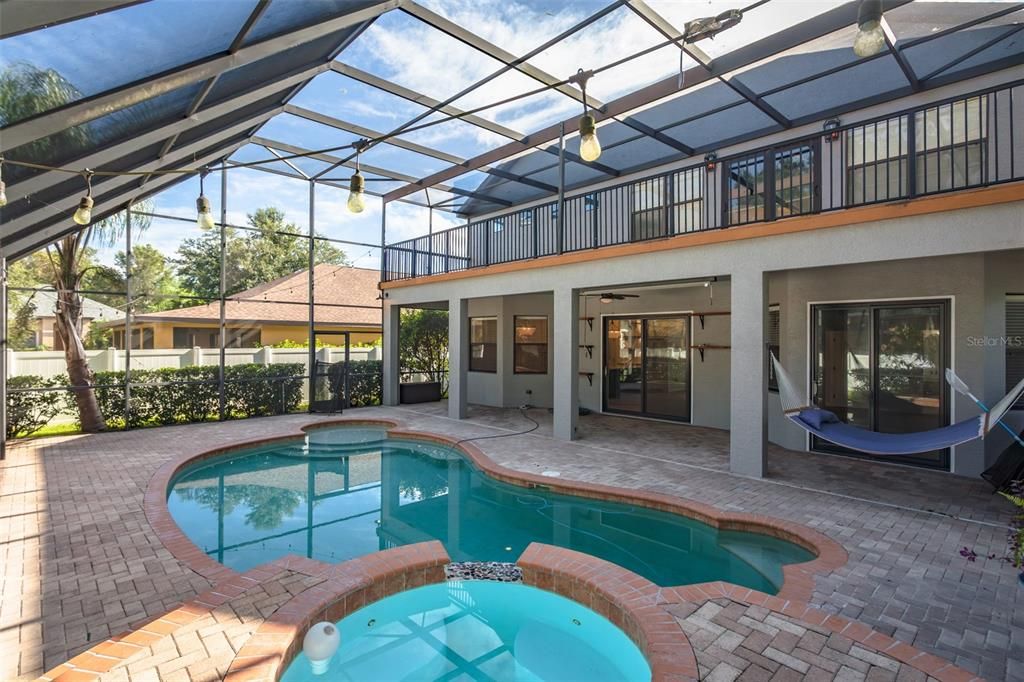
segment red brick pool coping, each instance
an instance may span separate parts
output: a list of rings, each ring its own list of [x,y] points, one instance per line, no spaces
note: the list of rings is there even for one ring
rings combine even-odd
[[[184,535],[171,516],[166,503],[169,486],[176,475],[188,466],[238,450],[301,438],[310,431],[341,426],[369,426],[382,428],[395,438],[435,443],[456,449],[469,458],[475,466],[496,480],[528,488],[545,488],[554,492],[592,499],[620,502],[673,513],[702,522],[718,529],[761,533],[797,544],[816,555],[811,561],[783,566],[783,584],[777,596],[787,598],[808,600],[813,592],[815,575],[832,571],[844,565],[849,558],[843,547],[823,534],[803,525],[767,516],[721,511],[713,506],[661,493],[629,489],[545,476],[515,470],[498,464],[472,443],[437,434],[403,429],[396,421],[379,419],[352,419],[343,418],[301,425],[295,432],[274,437],[249,440],[198,453],[186,453],[165,463],[151,478],[144,499],[145,515],[161,541],[174,557],[214,583],[238,574],[209,556]]]

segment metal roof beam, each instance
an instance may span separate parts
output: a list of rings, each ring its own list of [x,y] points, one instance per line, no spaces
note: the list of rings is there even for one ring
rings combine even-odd
[[[273,95],[327,70],[326,63],[302,70],[293,75],[223,101],[197,112],[188,118],[180,119],[123,141],[117,141],[63,165],[83,168],[100,168],[140,148],[175,136],[238,110],[252,103]],[[45,171],[8,186],[8,191],[17,190],[21,195],[32,194],[58,182],[66,174],[56,171]],[[282,107],[275,107],[269,115],[278,114]]]
[[[713,67],[713,59],[695,44],[687,44],[682,41],[684,35],[672,24],[654,10],[643,0],[628,0],[629,7],[639,16],[667,39],[675,41],[681,50],[706,70],[711,71]],[[787,118],[739,80],[720,74],[716,76],[720,81],[771,118],[782,127],[788,129],[793,125]]]
[[[36,226],[29,231],[20,233],[5,241],[9,257],[16,259],[26,255],[71,233],[85,229],[73,223],[68,216],[58,216],[50,217],[50,224],[40,229]],[[156,193],[167,187],[184,180],[184,176],[176,175],[165,175],[147,184],[145,191],[140,190],[131,183],[123,183],[123,190],[111,197],[102,199],[96,203],[93,209],[94,221],[101,220],[114,212]],[[230,141],[193,161],[197,165],[209,165],[223,158],[245,143],[245,140]],[[57,222],[52,221],[57,217]]]
[[[596,120],[605,120],[680,94],[681,92],[730,72],[770,57],[775,54],[841,29],[855,22],[857,13],[857,3],[848,3],[715,59],[709,69],[699,67],[685,70],[682,89],[678,87],[678,76],[674,75],[644,87],[608,103],[604,111],[594,112]],[[421,179],[418,183],[389,192],[384,199],[391,201],[417,191],[423,187],[455,177],[485,164],[492,164],[521,153],[520,145],[508,144],[471,159],[463,166],[448,168]],[[556,124],[525,137],[524,142],[535,146],[558,139],[560,124]],[[912,0],[883,0],[884,9],[888,10],[908,3]],[[575,119],[568,119],[563,123],[571,128]]]
[[[372,20],[384,12],[399,6],[403,0],[385,0],[369,7],[354,11],[314,25],[305,27],[243,47],[233,54],[222,54],[125,85],[35,116],[2,129],[4,148],[9,149],[37,140],[65,129],[86,123],[107,114],[196,82],[208,79],[227,71],[279,53],[329,34]]]
[[[40,0],[5,0],[0,6],[0,39],[95,15],[141,3],[148,0],[77,0],[73,2],[40,2]]]
[[[919,80],[913,68],[897,43],[897,37],[883,14],[880,20],[880,24],[889,53],[893,56],[902,72],[907,80],[913,92],[920,92],[922,88]]]
[[[488,41],[472,31],[457,24],[418,4],[414,0],[409,0],[401,6],[401,10],[432,27],[452,37],[503,64],[510,67],[567,96],[583,103],[583,96],[579,89],[532,65],[527,62],[529,56],[519,57]],[[593,109],[602,109],[604,105],[600,100],[588,95],[586,99],[586,105]]]
[[[379,89],[430,109],[462,120],[517,142],[521,142],[529,136],[520,132],[473,114],[467,114],[461,109],[436,99],[370,74],[350,65],[335,61],[330,64],[331,70],[375,88]],[[619,176],[619,171],[610,167],[585,162],[576,154],[566,151],[566,158],[575,162],[594,167],[608,175]],[[538,147],[543,151],[558,156],[558,149]],[[530,145],[524,145],[524,150],[530,149]]]
[[[171,152],[165,160],[155,159],[124,170],[134,172],[148,172],[182,163],[193,164],[192,156],[221,141],[243,135],[257,122],[261,122],[268,117],[268,113],[259,113],[237,122],[213,135],[192,142]],[[60,198],[51,200],[46,204],[4,223],[3,228],[7,235],[16,235],[20,232],[61,214],[70,215],[74,209],[74,197],[82,193],[80,190],[72,193],[66,193]],[[101,195],[114,189],[134,187],[137,191],[138,175],[123,175],[104,178],[94,178],[94,194]],[[75,176],[65,175],[65,179]]]
[[[481,38],[476,34],[411,1],[403,5],[402,9],[418,19],[478,50],[507,66],[509,66],[560,93],[583,102],[582,92],[574,86],[564,83],[554,76],[528,63],[525,57],[520,58]],[[693,149],[668,136],[663,134],[650,127],[633,120],[627,116],[619,120],[630,127],[652,137],[662,143],[684,153],[693,154]],[[604,108],[604,104],[595,98],[587,95],[587,104],[590,108],[600,110]]]
[[[384,133],[294,105],[286,105],[284,111],[311,121],[351,133],[364,138],[373,139],[381,137]],[[463,158],[413,142],[397,137],[384,140],[385,143],[453,164],[461,164],[466,162]],[[512,173],[492,168],[488,166],[483,166],[478,170],[498,177],[528,185],[547,191],[558,191],[554,186]]]
[[[291,154],[307,154],[311,158],[329,163],[334,167],[342,166],[355,169],[355,162],[343,159],[329,154],[313,153],[301,147],[260,137],[254,136],[250,140],[253,144],[276,149]],[[439,190],[504,206],[512,206],[513,202],[496,198],[488,195],[443,184],[434,185]],[[413,183],[417,179],[406,174],[370,165],[360,160],[359,167],[369,173],[392,179],[399,182]]]

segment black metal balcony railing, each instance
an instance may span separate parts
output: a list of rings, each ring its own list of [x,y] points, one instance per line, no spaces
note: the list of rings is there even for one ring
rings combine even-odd
[[[578,251],[842,209],[1024,179],[1024,116],[1013,100],[1024,97],[1024,80],[923,106],[854,125],[826,127],[823,133],[592,191],[564,197],[564,220],[559,220],[559,201],[548,202],[385,246],[383,274],[386,282]]]

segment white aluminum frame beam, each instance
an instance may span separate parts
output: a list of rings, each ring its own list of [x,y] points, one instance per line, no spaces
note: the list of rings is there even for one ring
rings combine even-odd
[[[184,86],[216,76],[224,72],[282,52],[324,36],[371,20],[383,13],[400,6],[404,0],[385,0],[372,6],[243,47],[233,54],[219,55],[78,101],[17,123],[2,129],[5,150],[11,149],[130,106]]]

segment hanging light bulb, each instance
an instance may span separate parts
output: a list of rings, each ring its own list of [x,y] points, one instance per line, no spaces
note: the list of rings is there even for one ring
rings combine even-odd
[[[596,133],[596,126],[594,117],[588,114],[586,114],[580,118],[579,124],[579,128],[581,136],[580,143],[580,155],[583,160],[589,162],[597,160],[600,156],[602,151],[600,143]]]
[[[303,652],[311,663],[313,675],[323,675],[327,670],[331,659],[340,645],[340,634],[336,626],[328,622],[320,622],[310,627],[303,640]]]
[[[879,53],[886,47],[885,33],[882,24],[882,11],[881,0],[861,0],[858,12],[858,33],[855,39],[853,47],[855,54],[860,57],[869,57]]]
[[[197,211],[197,225],[201,230],[208,231],[214,228],[215,224],[209,200],[204,194],[204,180],[208,171],[205,170],[200,173],[200,194],[196,201]]]
[[[581,90],[584,113],[579,120],[580,144],[580,157],[588,163],[596,160],[601,156],[601,146],[596,133],[596,122],[594,117],[590,114],[587,106],[586,89],[586,83],[593,75],[593,71],[586,71],[579,69],[575,75],[569,78],[569,82],[579,85]]]
[[[75,212],[73,218],[74,222],[82,226],[86,226],[90,224],[92,217],[92,211],[94,204],[92,193],[91,180],[93,172],[87,169],[83,173],[86,180],[87,188],[87,194],[80,199],[78,208]]]
[[[350,180],[350,192],[347,203],[349,211],[356,214],[363,212],[365,209],[365,179],[362,175],[359,169],[359,157],[366,144],[366,140],[360,140],[355,144],[356,152],[356,171]]]
[[[3,207],[7,205],[7,198],[5,188],[5,184],[2,179],[3,157],[0,157],[0,207]]]
[[[347,203],[348,209],[353,213],[362,213],[365,209],[365,179],[358,170],[350,179],[350,192]]]

